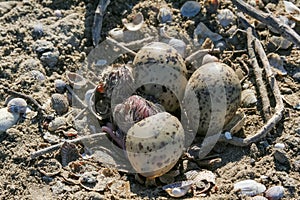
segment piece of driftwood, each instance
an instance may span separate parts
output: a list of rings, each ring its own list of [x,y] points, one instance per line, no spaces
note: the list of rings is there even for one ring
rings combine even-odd
[[[95,12],[93,25],[92,30],[92,34],[93,44],[94,46],[98,45],[99,42],[101,38],[101,34],[103,18],[105,11],[110,2],[110,0],[99,0],[99,2],[98,4]]]
[[[263,81],[263,69],[259,66],[255,53],[253,46],[254,48],[254,42],[256,39],[252,33],[252,28],[248,28],[247,31],[247,38],[248,48],[248,52],[250,59],[250,61],[253,67],[254,73],[256,78],[256,82],[259,92],[261,98],[263,114],[265,119],[268,120],[270,117],[271,113],[270,106],[270,102],[268,96],[267,89],[265,84]]]
[[[255,49],[259,56],[263,66],[264,71],[265,69],[266,78],[273,94],[275,99],[276,104],[274,113],[271,117],[262,128],[257,131],[254,135],[246,137],[247,138],[232,137],[232,139],[226,139],[225,135],[221,134],[219,141],[224,142],[226,142],[236,146],[247,146],[253,143],[257,142],[265,137],[276,125],[282,118],[284,109],[284,106],[279,87],[278,86],[275,78],[270,66],[269,62],[265,53],[262,45],[258,39],[253,35],[253,30],[251,26],[247,30],[247,36],[249,41],[249,39],[253,40],[253,43],[248,43],[248,45],[255,46],[250,48]]]
[[[38,158],[38,157],[48,153],[50,153],[54,151],[59,149],[64,143],[65,142],[60,142],[62,143],[56,144],[51,146],[37,151],[30,154],[30,158],[33,159]],[[72,143],[79,143],[86,139],[93,139],[91,138],[102,136],[107,134],[103,132],[99,133],[97,133],[84,136],[80,137],[70,140],[66,140],[67,142]]]
[[[253,7],[242,0],[232,0],[233,4],[240,10],[244,13],[269,26],[277,30],[284,37],[299,47],[300,47],[300,37],[292,28],[285,24],[281,22],[275,17],[270,13],[266,13]]]

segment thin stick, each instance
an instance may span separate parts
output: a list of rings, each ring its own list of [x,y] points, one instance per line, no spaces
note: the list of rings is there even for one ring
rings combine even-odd
[[[94,46],[98,45],[99,42],[101,38],[101,34],[103,18],[105,13],[105,11],[110,2],[110,0],[99,0],[99,2],[96,9],[94,19],[92,30],[92,37]]]
[[[32,97],[22,93],[12,90],[6,87],[4,87],[4,91],[7,93],[11,94],[11,95],[26,99],[32,103],[36,106],[39,113],[42,113],[44,110],[40,104],[33,98]]]
[[[287,25],[283,23],[282,23],[272,15],[273,14],[263,12],[251,6],[242,0],[232,0],[233,3],[238,9],[252,17],[273,28],[276,30],[278,30],[281,35],[299,47],[300,47],[300,36],[291,28]]]
[[[120,43],[113,39],[109,37],[107,37],[106,40],[110,43],[122,49],[130,54],[130,55],[135,56],[136,56],[136,52],[135,52],[132,50],[126,47],[121,43]]]
[[[262,70],[259,66],[253,47],[253,45],[252,43],[254,42],[255,38],[252,33],[252,28],[249,27],[247,30],[247,37],[248,47],[248,51],[250,58],[254,71],[254,73],[256,77],[256,82],[258,87],[262,102],[263,109],[263,113],[266,120],[268,120],[270,117],[271,112],[270,109],[270,104],[267,92],[266,86],[263,81]]]
[[[33,159],[37,158],[42,155],[53,152],[54,151],[59,149],[64,143],[65,142],[61,142],[61,143],[54,145],[51,146],[37,151],[30,154],[30,158]],[[82,141],[82,140],[89,139],[93,139],[91,138],[102,136],[107,134],[104,132],[100,132],[102,133],[97,133],[80,137],[79,137],[75,139],[70,140],[66,140],[67,142],[74,143],[78,143]]]
[[[255,48],[259,55],[262,61],[266,74],[268,81],[274,95],[276,103],[275,109],[275,113],[273,115],[267,122],[260,130],[258,130],[256,134],[243,139],[243,138],[234,137],[233,136],[231,140],[226,139],[225,135],[221,134],[219,141],[224,142],[230,143],[230,144],[238,146],[247,146],[253,143],[257,142],[266,136],[268,132],[270,132],[275,126],[282,118],[283,114],[284,106],[279,87],[278,86],[275,78],[273,74],[269,63],[262,46],[258,39],[256,37],[255,39]]]

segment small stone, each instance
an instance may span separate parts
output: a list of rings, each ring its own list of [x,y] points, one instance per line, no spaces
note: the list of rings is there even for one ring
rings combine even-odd
[[[274,148],[280,149],[284,149],[285,147],[286,146],[282,143],[276,143],[274,146]]]
[[[47,51],[52,51],[54,50],[54,46],[52,42],[44,40],[37,40],[35,44],[33,46],[33,50],[34,50],[39,53],[41,54]]]
[[[186,17],[193,17],[197,15],[200,11],[201,8],[199,2],[193,1],[188,1],[184,3],[180,10],[182,15]]]
[[[270,188],[265,192],[265,196],[270,200],[280,200],[284,195],[284,188],[281,186],[274,186]]]
[[[41,61],[51,68],[55,67],[58,61],[59,56],[59,52],[57,51],[53,52],[50,51],[43,53],[41,57],[40,56]]]
[[[298,72],[293,75],[293,79],[298,82],[300,82],[300,72]]]
[[[287,156],[286,157],[286,153],[282,150],[277,150],[274,152],[274,156],[275,160],[282,164],[289,164],[289,160]]]

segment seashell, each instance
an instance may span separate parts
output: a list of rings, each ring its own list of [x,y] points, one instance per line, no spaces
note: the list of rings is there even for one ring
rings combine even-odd
[[[47,132],[43,135],[43,139],[50,143],[51,144],[55,144],[59,142],[60,140],[59,136],[52,134],[48,132]]]
[[[284,76],[282,75],[287,75],[287,71],[285,69],[283,65],[283,61],[280,56],[281,55],[279,55],[275,53],[271,53],[267,55],[269,62],[276,74],[278,74]]]
[[[218,62],[219,61],[218,58],[209,54],[208,54],[204,55],[204,56],[202,60],[202,65],[212,62]]]
[[[51,99],[51,105],[52,107],[58,115],[60,115],[64,114],[68,111],[69,103],[67,97],[61,94],[55,93],[56,94],[52,94]]]
[[[284,149],[285,148],[285,144],[281,143],[276,143],[274,146],[274,148],[280,149]]]
[[[83,76],[80,75],[76,73],[70,72],[66,72],[66,77],[70,85],[75,89],[79,89],[85,86],[87,82],[86,81],[83,77]]]
[[[222,38],[222,36],[218,34],[211,31],[204,23],[200,22],[197,26],[195,30],[194,31],[194,38],[200,41],[199,42],[201,45],[207,37],[208,38],[209,38],[214,42],[220,41]]]
[[[181,14],[185,17],[193,17],[197,15],[200,11],[201,8],[199,2],[193,1],[186,1],[183,5],[180,10]]]
[[[126,150],[128,158],[132,166],[136,171],[136,172],[149,179],[153,179],[162,175],[169,171],[177,162],[181,156],[183,152],[184,144],[184,131],[182,126],[180,122],[177,118],[166,112],[162,112],[146,118],[133,125],[129,130],[126,137]]]
[[[67,166],[70,162],[77,160],[80,156],[80,155],[75,144],[70,143],[66,141],[65,141],[61,147],[60,149],[61,161],[63,167]]]
[[[0,133],[4,132],[8,129],[10,128],[17,123],[20,118],[20,114],[15,112],[9,112],[7,108],[1,108],[0,111]]]
[[[172,20],[172,12],[170,8],[168,7],[164,7],[166,6],[162,7],[159,10],[159,12],[157,18],[160,23],[164,23],[171,22]]]
[[[285,8],[286,12],[295,20],[299,22],[300,20],[300,10],[296,5],[291,2],[287,1],[283,1]]]
[[[250,199],[252,200],[268,200],[268,199],[262,196],[255,196]]]
[[[109,36],[118,41],[122,41],[124,37],[124,32],[122,28],[115,28],[113,29],[108,32]]]
[[[245,181],[241,181],[234,184],[234,189],[235,191],[239,191],[243,194],[249,196],[254,196],[263,193],[266,189],[266,187],[264,185],[253,180],[243,180]]]
[[[152,96],[159,100],[161,105],[169,112],[175,111],[179,106],[179,102],[183,95],[184,89],[187,81],[186,78],[187,70],[183,59],[176,49],[167,44],[159,42],[153,42],[149,44],[144,46],[137,54],[133,62],[133,69],[134,79],[137,86],[143,86],[141,89],[143,94]]]
[[[113,116],[114,120],[118,126],[122,131],[126,133],[134,124],[142,120],[143,119],[156,114],[163,111],[161,108],[149,101],[137,95],[133,95],[126,99],[123,103],[116,105],[114,109]]]
[[[55,159],[51,158],[52,159],[43,159],[39,161],[37,165],[37,170],[38,168],[39,172],[46,176],[54,176],[60,173],[62,169],[62,167],[60,163]]]
[[[222,9],[221,11],[220,9],[217,15],[217,18],[222,27],[226,27],[230,25],[235,24],[236,18],[236,17],[232,11],[228,9]]]
[[[66,83],[62,80],[60,79],[56,79],[54,82],[54,84],[56,92],[61,93],[61,94],[65,92],[66,90]]]
[[[178,39],[172,38],[171,38],[168,43],[168,45],[172,46],[173,48],[177,50],[177,51],[182,57],[183,59],[185,56],[186,48],[187,46],[184,41]]]
[[[280,186],[274,186],[270,188],[265,192],[265,197],[270,200],[277,200],[281,199],[284,195],[284,187]]]
[[[257,101],[257,99],[255,93],[252,89],[246,89],[241,92],[241,102],[244,108],[245,107],[252,107],[256,105]]]
[[[49,131],[56,131],[58,129],[66,128],[67,121],[65,117],[57,117],[49,123],[48,128]]]
[[[233,69],[225,64],[217,62],[213,62],[200,66],[192,75],[187,84],[183,101],[183,106],[185,110],[187,119],[192,121],[191,128],[197,128],[200,135],[205,135],[208,130],[210,134],[215,134],[220,131],[210,127],[219,127],[225,125],[231,120],[240,104],[241,90],[240,82]],[[219,109],[214,111],[211,110],[216,108],[214,106],[220,107],[221,106],[224,110]],[[223,105],[220,98],[225,98]],[[194,116],[200,116],[196,120]],[[210,120],[212,116],[214,120]],[[224,114],[226,116],[220,116]]]
[[[43,73],[37,70],[34,70],[30,71],[31,76],[35,79],[39,81],[41,81],[45,80],[45,77]]]
[[[175,197],[177,198],[182,197],[187,194],[187,193],[191,188],[193,184],[193,181],[189,180],[187,181],[185,181],[177,182],[163,186],[162,189],[166,191],[171,197]]]
[[[8,111],[14,113],[22,114],[26,113],[27,107],[27,105],[26,101],[22,98],[14,98],[12,99],[8,102],[7,107]]]
[[[140,12],[136,14],[132,20],[132,22],[128,22],[127,19],[123,19],[122,22],[126,29],[128,29],[130,31],[136,31],[142,28],[142,27],[144,23],[144,18],[142,14],[142,12],[141,14]]]
[[[92,172],[85,172],[80,176],[79,180],[82,187],[90,191],[94,191],[99,192],[103,191],[107,188],[107,184],[111,183],[114,181],[111,179],[109,179],[105,177],[99,173],[95,171],[90,171]]]

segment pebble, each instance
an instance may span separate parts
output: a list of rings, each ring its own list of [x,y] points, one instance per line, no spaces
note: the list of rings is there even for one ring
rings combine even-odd
[[[158,17],[157,15],[158,20],[160,23],[164,23],[171,22],[172,20],[172,12],[170,8],[166,7],[161,7],[159,10]]]
[[[51,99],[51,104],[52,108],[56,111],[57,114],[61,115],[67,112],[68,110],[69,104],[68,100],[65,96],[61,94],[55,93],[56,94],[52,94]]]
[[[31,76],[36,80],[41,81],[45,80],[46,79],[44,75],[41,71],[37,70],[34,70],[30,71]]]
[[[187,46],[184,41],[177,39],[173,38],[167,43],[171,46],[176,49],[179,54],[184,58],[185,56],[186,48]]]
[[[34,24],[33,29],[33,36],[36,37],[42,37],[44,33],[43,26],[41,23],[36,23],[38,24]]]
[[[19,113],[13,113],[9,112],[7,108],[6,107],[1,109],[0,110],[0,133],[4,132],[8,129],[12,127],[12,126],[16,124],[19,119],[20,116]]]
[[[41,61],[51,68],[55,67],[58,61],[59,56],[59,52],[57,51],[51,52],[53,51],[49,51],[44,53],[43,53],[41,57],[40,58]]]
[[[278,150],[280,149],[276,150],[274,153],[274,156],[275,160],[282,164],[288,164],[289,162],[289,161],[288,157],[287,157],[285,152],[282,150]]]
[[[265,192],[265,194],[266,198],[270,200],[280,200],[284,195],[284,187],[280,186],[274,186],[270,188]]]
[[[65,92],[66,88],[66,83],[62,80],[60,79],[56,79],[54,82],[54,84],[56,92],[57,92],[61,94]]]
[[[52,42],[44,40],[37,40],[35,44],[33,46],[33,50],[37,51],[36,52],[41,54],[47,51],[52,51],[54,50],[54,46]]]
[[[182,15],[185,17],[193,17],[197,15],[200,11],[201,8],[199,2],[193,1],[188,1],[184,3],[180,10]]]

